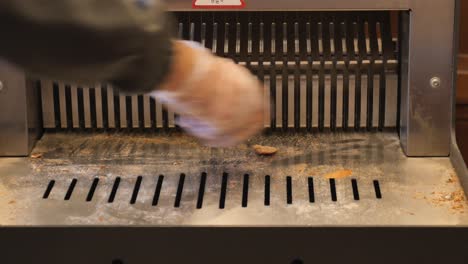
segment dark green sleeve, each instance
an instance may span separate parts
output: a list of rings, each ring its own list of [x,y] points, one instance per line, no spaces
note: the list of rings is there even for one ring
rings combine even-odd
[[[138,93],[153,90],[168,72],[172,53],[170,40],[171,36],[170,18],[160,0],[0,0],[0,56],[15,63],[30,73],[42,77],[58,80],[64,80],[82,83],[109,82],[125,93]]]

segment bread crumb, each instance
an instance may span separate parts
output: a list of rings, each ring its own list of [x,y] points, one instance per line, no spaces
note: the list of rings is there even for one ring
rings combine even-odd
[[[348,177],[352,175],[352,171],[351,170],[343,169],[344,170],[340,170],[330,173],[326,174],[325,177],[325,178],[330,179],[340,179]]]
[[[253,148],[258,155],[273,155],[278,152],[278,149],[273,147],[268,146],[254,145]]]
[[[43,154],[41,153],[34,153],[29,156],[33,159],[39,159],[43,157]]]

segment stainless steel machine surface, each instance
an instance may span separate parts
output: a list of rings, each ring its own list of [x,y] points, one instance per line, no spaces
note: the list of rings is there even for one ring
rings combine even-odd
[[[300,134],[259,136],[238,147],[226,149],[213,149],[201,146],[190,137],[179,135],[164,136],[144,135],[96,135],[59,133],[46,135],[38,144],[31,158],[0,159],[1,189],[0,217],[1,225],[55,225],[78,226],[82,225],[183,226],[416,226],[440,225],[445,226],[463,226],[468,224],[468,209],[464,200],[463,190],[448,158],[407,158],[401,150],[398,137],[393,133],[371,134],[353,133],[312,136]],[[258,157],[248,144],[261,144],[277,147],[280,151],[273,157]]]
[[[212,1],[221,4],[246,2],[243,6],[220,10],[196,6],[196,0],[174,0],[167,3],[175,18],[178,38],[199,42],[218,56],[229,58],[246,67],[264,83],[265,133],[235,147],[218,149],[201,146],[194,139],[184,135],[176,125],[177,113],[145,95],[128,96],[116,93],[109,84],[83,85],[42,79],[29,86],[25,74],[5,63],[0,63],[0,102],[15,102],[15,115],[10,114],[7,104],[0,105],[0,168],[0,246],[8,249],[0,257],[8,263],[257,263],[434,263],[466,263],[467,234],[468,208],[465,193],[468,188],[468,170],[458,149],[454,132],[455,64],[458,6],[457,0],[249,0]],[[265,157],[256,155],[251,147],[256,144],[278,147],[277,155]],[[44,133],[31,152],[30,148],[42,128]]]

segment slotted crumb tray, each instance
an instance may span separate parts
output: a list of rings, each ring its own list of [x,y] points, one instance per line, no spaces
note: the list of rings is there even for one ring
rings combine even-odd
[[[259,136],[242,145],[232,148],[218,149],[201,146],[191,138],[176,133],[169,135],[127,134],[90,134],[70,133],[46,134],[34,150],[33,158],[0,159],[1,184],[0,219],[2,225],[133,225],[184,226],[323,226],[464,225],[468,222],[468,214],[461,186],[448,158],[407,158],[400,148],[398,135],[390,133],[346,133],[313,135],[284,133]],[[280,151],[272,157],[257,156],[251,147],[254,143],[277,147]]]

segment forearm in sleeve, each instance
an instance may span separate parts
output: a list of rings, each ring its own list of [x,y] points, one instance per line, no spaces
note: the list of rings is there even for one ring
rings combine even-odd
[[[0,31],[2,35],[0,43],[0,56],[20,66],[30,73],[42,77],[86,83],[109,82],[122,91],[128,93],[139,93],[153,91],[165,78],[169,71],[172,56],[171,37],[171,20],[160,0],[0,0]]]

